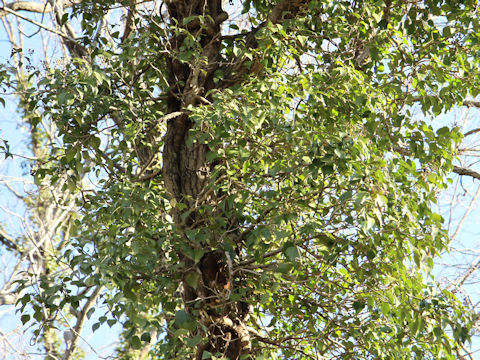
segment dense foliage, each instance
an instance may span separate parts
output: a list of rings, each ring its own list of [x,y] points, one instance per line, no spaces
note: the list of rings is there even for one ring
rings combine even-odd
[[[131,1],[82,1],[61,18],[82,28],[81,38],[64,40],[73,57],[45,71],[32,71],[22,109],[33,128],[46,118],[54,122],[62,142],[52,144],[33,172],[38,186],[62,185],[65,191],[78,194],[75,213],[58,230],[63,243],[60,251],[49,255],[49,270],[43,275],[44,289],[28,292],[19,300],[25,313],[23,322],[35,321],[38,336],[61,320],[58,313],[85,310],[87,317],[102,311],[94,328],[122,323],[124,343],[117,351],[118,358],[135,356],[131,349],[147,349],[154,359],[275,359],[452,359],[470,336],[471,316],[450,292],[440,289],[430,275],[434,257],[446,247],[448,240],[435,206],[437,191],[445,188],[460,137],[459,130],[436,126],[431,119],[479,92],[480,26],[476,0],[374,1],[288,1],[254,0],[231,4],[210,0],[150,2],[134,5]],[[123,28],[102,18],[118,19],[118,5],[129,9]],[[83,306],[93,299],[99,306]]]

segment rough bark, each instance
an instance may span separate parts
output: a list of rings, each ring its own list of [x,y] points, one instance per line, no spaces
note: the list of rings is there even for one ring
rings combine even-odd
[[[196,19],[182,26],[200,39],[203,50],[201,55],[204,61],[194,59],[188,64],[182,63],[176,58],[183,41],[183,36],[173,36],[170,40],[172,54],[168,61],[169,80],[171,89],[168,101],[168,109],[170,113],[181,111],[190,106],[200,105],[207,92],[213,88],[213,74],[219,65],[220,51],[220,22],[228,18],[222,9],[221,0],[211,0],[209,1],[172,1],[168,3],[168,11],[172,21],[182,24],[185,17],[210,15],[216,21],[203,27]],[[185,255],[178,254],[185,268],[200,274],[197,289],[193,288],[183,281],[183,297],[187,312],[192,313],[207,330],[208,343],[198,347],[196,359],[201,359],[205,350],[215,353],[219,352],[231,359],[237,359],[248,351],[248,341],[243,341],[239,332],[235,329],[240,326],[241,321],[231,309],[227,309],[225,291],[230,291],[226,276],[224,254],[214,249],[204,248],[205,254],[197,264]],[[163,172],[165,185],[171,197],[179,203],[185,204],[187,209],[191,209],[198,200],[207,183],[211,168],[205,158],[207,151],[206,145],[198,144],[187,146],[188,133],[192,125],[187,114],[183,114],[168,121],[163,154]],[[179,210],[174,210],[174,218],[178,228],[194,227],[201,222],[201,216],[194,211],[183,221]],[[205,248],[207,244],[197,244]]]
[[[258,75],[260,66],[242,67],[246,59],[238,58],[230,60],[230,69],[225,70],[226,78],[215,85],[213,78],[214,72],[220,68],[221,34],[221,23],[229,17],[223,10],[221,0],[167,1],[169,15],[172,22],[178,24],[196,36],[202,47],[200,59],[192,59],[189,64],[183,63],[176,58],[184,39],[182,35],[172,35],[170,39],[170,56],[167,62],[170,91],[168,95],[168,112],[182,114],[170,119],[167,124],[167,131],[164,139],[163,162],[163,175],[166,188],[171,198],[191,209],[200,205],[202,201],[215,202],[215,197],[220,194],[213,194],[206,198],[202,196],[208,183],[212,166],[206,162],[207,146],[202,144],[187,145],[187,140],[192,124],[185,110],[190,106],[200,106],[212,99],[205,99],[207,93],[214,88],[223,88],[237,84],[244,79],[246,75]],[[208,342],[198,347],[195,359],[202,359],[203,352],[220,353],[230,359],[237,359],[251,351],[251,337],[246,322],[248,318],[248,306],[242,302],[233,303],[228,299],[234,285],[240,283],[240,279],[234,279],[231,272],[232,262],[228,252],[218,249],[208,248],[207,244],[196,244],[203,247],[205,254],[198,263],[183,254],[179,254],[186,273],[194,271],[199,275],[199,283],[196,289],[188,285],[184,278],[182,286],[183,290],[183,298],[187,312],[192,313],[207,331]],[[304,9],[307,1],[282,1],[273,8],[267,20],[278,24],[282,19],[294,16]],[[178,209],[174,209],[174,218],[178,229],[192,228],[203,222],[200,214],[193,211],[185,218]],[[214,20],[200,25],[199,17],[184,24],[184,18],[202,15]],[[246,46],[253,49],[256,45],[255,36],[257,28],[248,36]],[[226,224],[235,220],[227,219]]]

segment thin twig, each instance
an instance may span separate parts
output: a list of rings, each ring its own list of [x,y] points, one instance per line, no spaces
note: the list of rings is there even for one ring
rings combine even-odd
[[[76,43],[76,39],[71,38],[71,37],[64,33],[48,27],[17,12],[9,8],[4,6],[5,7],[0,7],[0,11],[4,11],[8,13],[12,14],[21,19],[29,22],[47,31],[51,32],[64,38],[68,40]]]
[[[474,204],[475,204],[477,199],[480,194],[480,187],[479,185],[476,192],[474,195],[471,200],[469,205],[459,223],[454,233],[450,238],[450,242],[454,241],[453,240],[458,234],[463,224],[467,217],[470,213],[473,208]]]

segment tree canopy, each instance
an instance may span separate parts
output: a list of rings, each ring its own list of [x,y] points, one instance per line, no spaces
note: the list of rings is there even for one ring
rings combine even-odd
[[[39,219],[53,218],[47,229],[36,220],[37,257],[43,259],[40,266],[15,282],[23,323],[31,325],[36,337],[43,342],[47,358],[69,359],[82,355],[78,345],[86,320],[98,315],[93,331],[120,323],[123,341],[115,351],[116,358],[191,359],[452,359],[460,357],[477,317],[451,292],[439,286],[431,274],[435,257],[447,248],[449,239],[437,203],[438,192],[447,188],[450,173],[476,177],[480,174],[453,165],[463,136],[459,128],[436,126],[435,117],[476,97],[480,91],[480,24],[477,0],[373,1],[248,0],[243,2],[214,0],[125,1],[56,1],[40,6],[17,1],[0,7],[0,16],[20,15],[21,10],[52,14],[55,26],[41,25],[56,36],[65,52],[49,53],[43,66],[28,66],[30,56],[14,48],[15,72],[5,64],[0,74],[6,87],[18,94],[19,107],[31,133],[32,169],[37,191],[29,204]],[[30,246],[27,238],[11,239],[2,236],[2,243],[22,256]]]

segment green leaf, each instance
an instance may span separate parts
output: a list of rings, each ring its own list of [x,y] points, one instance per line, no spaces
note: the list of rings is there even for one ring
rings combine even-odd
[[[390,313],[390,305],[387,303],[383,302],[381,305],[381,309],[382,313],[386,316]]]
[[[187,346],[194,348],[195,347],[202,341],[202,336],[198,335],[195,336],[191,338],[187,338],[186,341]]]
[[[133,349],[140,349],[141,347],[141,341],[139,337],[135,335],[134,337],[133,335],[130,341],[131,345]]]
[[[204,350],[202,354],[202,360],[209,359],[211,359],[213,356],[214,355],[209,352],[205,350]]]
[[[96,324],[95,322],[92,326],[92,332],[95,332],[99,328],[101,324],[98,322]]]
[[[365,308],[366,304],[364,301],[354,301],[353,304],[353,308],[357,313],[362,311]]]
[[[33,315],[34,319],[38,321],[38,322],[42,321],[43,317],[43,315],[40,309],[37,309],[34,313]]]
[[[16,245],[1,248],[18,254],[46,246],[30,260],[49,271],[22,273],[21,300],[22,316],[37,337],[48,337],[59,311],[80,310],[98,285],[106,287],[87,314],[95,331],[104,322],[120,331],[121,340],[115,354],[122,358],[151,340],[153,329],[165,333],[165,318],[168,323],[168,337],[160,336],[153,350],[163,358],[194,359],[199,348],[216,349],[204,358],[239,357],[231,352],[238,348],[245,331],[262,333],[263,322],[274,339],[302,337],[301,341],[283,344],[273,342],[246,357],[270,359],[316,358],[320,354],[341,359],[358,356],[379,359],[449,358],[472,333],[474,313],[453,294],[441,291],[430,272],[436,273],[434,256],[447,251],[449,240],[437,195],[445,188],[463,137],[459,129],[433,118],[479,95],[480,63],[480,24],[476,16],[476,1],[430,1],[388,4],[383,1],[357,1],[309,2],[307,6],[283,6],[281,1],[247,0],[239,4],[244,14],[237,15],[236,2],[221,8],[207,1],[196,7],[187,1],[169,1],[162,10],[139,4],[137,16],[105,16],[114,2],[90,2],[69,8],[61,19],[82,33],[69,59],[47,47],[44,53],[57,55],[39,64],[37,50],[13,48],[12,59],[0,66],[0,82],[5,94],[10,94],[19,111],[6,114],[6,120],[17,116],[27,138],[18,139],[32,155],[15,174],[32,172],[35,183],[17,198],[32,226],[30,232],[13,230]],[[47,244],[35,244],[50,222]],[[94,321],[94,309],[107,308],[108,313]],[[220,255],[209,262],[206,252]],[[11,156],[7,143],[0,149]]]
[[[182,22],[184,26],[185,25],[189,23],[194,20],[200,18],[197,16],[188,16],[184,18]]]
[[[385,326],[381,326],[379,329],[381,332],[386,333],[391,333],[393,331],[391,327],[384,325]]]
[[[60,92],[57,96],[57,101],[59,105],[69,105],[73,103],[73,97],[70,93],[66,92]]]
[[[151,339],[151,334],[148,332],[146,332],[141,335],[141,341],[143,341],[147,343],[150,343]]]
[[[199,276],[200,275],[195,272],[188,272],[185,278],[186,283],[190,286],[195,289],[197,289],[198,286]]]
[[[93,307],[91,308],[87,311],[86,317],[87,315],[87,319],[91,319],[90,318],[95,311],[95,308]]]
[[[186,312],[182,310],[178,310],[175,314],[174,318],[174,322],[176,326],[183,329],[190,320],[190,318]]]
[[[322,173],[325,175],[330,175],[334,173],[334,170],[333,165],[326,165],[321,167]]]
[[[21,316],[21,321],[23,325],[24,325],[29,322],[31,318],[30,315],[26,314],[25,314]]]
[[[297,247],[295,246],[290,246],[286,248],[284,252],[291,261],[295,261],[299,256],[300,255]]]

